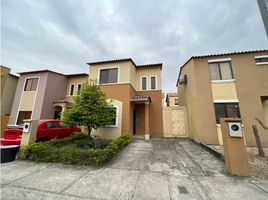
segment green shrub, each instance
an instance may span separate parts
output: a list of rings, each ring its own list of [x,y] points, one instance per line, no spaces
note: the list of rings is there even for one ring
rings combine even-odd
[[[60,140],[56,139],[46,142],[38,143],[34,143],[24,147],[20,150],[19,155],[20,158],[34,161],[43,162],[58,162],[62,163],[69,164],[90,165],[101,166],[106,163],[114,157],[118,151],[131,142],[130,136],[125,135],[120,137],[112,141],[108,140],[98,139],[92,139],[85,135],[81,133],[77,133],[69,137]]]

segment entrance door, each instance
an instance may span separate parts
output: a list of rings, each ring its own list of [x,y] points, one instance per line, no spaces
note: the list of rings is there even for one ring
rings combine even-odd
[[[134,108],[133,113],[133,135],[136,135],[136,111]]]

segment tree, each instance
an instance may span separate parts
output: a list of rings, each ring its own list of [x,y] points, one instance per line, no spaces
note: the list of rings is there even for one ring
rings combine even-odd
[[[106,97],[104,93],[102,93],[99,87],[95,81],[90,81],[90,82],[83,84],[80,91],[73,98],[73,102],[70,108],[65,111],[62,116],[65,123],[69,125],[76,126],[86,126],[88,129],[88,134],[90,138],[92,129],[92,128],[96,129],[102,126],[108,125],[112,123],[116,116],[116,112],[113,105],[109,102],[108,102]]]

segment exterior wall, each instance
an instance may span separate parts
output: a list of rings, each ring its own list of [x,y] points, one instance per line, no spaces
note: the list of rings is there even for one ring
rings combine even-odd
[[[151,101],[149,105],[149,123],[150,137],[163,137],[163,120],[162,101],[162,91],[160,90],[156,90],[158,91],[140,91],[135,94],[140,95],[149,96],[151,99]]]
[[[3,89],[2,91],[1,89],[1,116],[4,115],[9,115],[11,112],[11,110],[16,89],[18,81],[18,77],[15,77],[9,74],[7,74],[5,78],[6,81],[5,81],[4,85],[1,85],[1,87],[4,86]],[[1,80],[2,82],[2,79]]]
[[[10,68],[9,68],[2,66],[1,67],[1,97],[2,97],[6,82],[8,76],[10,72]]]
[[[217,100],[228,99],[228,100],[235,99],[237,100],[238,99],[236,90],[235,83],[233,82],[229,82],[227,83],[211,83],[212,91],[213,100]]]
[[[157,85],[156,90],[162,90],[161,79],[161,71],[159,67],[155,68],[156,67],[150,67],[146,68],[147,67],[143,68],[138,68],[136,71],[136,82],[135,87],[136,91],[142,91],[141,84],[141,78],[142,76],[146,76],[147,78],[147,86],[151,85],[150,84],[150,76],[156,76],[157,78]]]
[[[68,77],[67,80],[67,90],[66,95],[69,96],[70,92],[70,88],[73,83],[75,86],[74,94],[78,93],[77,92],[78,86],[78,84],[82,84],[87,82],[88,80],[88,76],[75,76],[71,77]]]
[[[37,91],[25,91],[22,93],[21,100],[21,101],[19,109],[21,111],[29,111],[33,110],[35,98]]]
[[[111,99],[112,100],[112,104],[117,107],[118,111],[117,109],[117,127],[110,127],[98,128],[97,130],[93,129],[92,132],[93,135],[96,135],[102,138],[109,139],[114,139],[120,136],[122,132],[122,109],[123,103],[117,100]]]
[[[264,114],[265,123],[268,124],[268,100],[264,100],[262,103]]]
[[[252,125],[256,123],[253,117],[258,117],[264,120],[266,111],[261,100],[261,96],[266,97],[268,96],[268,86],[267,82],[268,78],[268,69],[267,65],[257,65],[256,66],[254,56],[268,55],[268,52],[258,52],[260,53],[255,53],[233,54],[235,55],[195,58],[190,60],[182,70],[181,74],[187,74],[187,85],[179,85],[178,89],[179,95],[179,104],[187,106],[188,120],[190,137],[194,138],[198,142],[209,144],[217,144],[221,142],[221,138],[217,137],[220,135],[219,128],[216,127],[216,122],[213,101],[221,99],[227,100],[238,99],[241,117],[244,125],[245,139],[247,146],[256,146],[254,135],[252,133]],[[232,83],[214,83],[210,81],[210,77],[208,64],[208,60],[217,59],[222,59],[224,58],[231,58],[232,69],[235,81]],[[266,137],[263,129],[259,128],[260,136],[264,146],[268,146],[268,138]]]
[[[94,64],[90,65],[89,78],[90,79],[99,81],[99,73],[100,69],[110,68],[114,68],[118,67],[119,69],[119,82],[118,84],[126,83],[130,83],[133,85],[136,85],[130,81],[133,80],[133,77],[131,77],[131,68],[134,67],[132,63],[129,61],[126,61],[122,62],[112,63]]]
[[[43,92],[42,97],[40,94],[40,98],[42,98],[42,104],[40,112],[40,118],[38,119],[53,119],[54,117],[55,108],[53,106],[53,102],[56,102],[54,101],[65,99],[66,95],[66,91],[67,89],[66,87],[67,83],[67,79],[64,75],[60,75],[55,73],[47,73],[47,80],[46,84],[44,89],[43,87]]]
[[[169,105],[166,105],[170,107],[173,106],[177,106],[179,105],[175,105],[175,99],[178,99],[178,97],[169,96],[168,99],[168,100]]]
[[[258,117],[264,121],[264,112],[260,96],[268,96],[268,86],[267,82],[268,78],[268,65],[256,65],[254,57],[257,56],[268,55],[268,50],[267,52],[247,54],[236,55],[232,57],[232,63],[234,76],[236,80],[236,86],[239,102],[240,111],[242,120],[244,125],[245,135],[246,142],[248,146],[255,146],[256,144],[254,136],[252,133],[252,125],[257,123],[256,122],[253,117]],[[261,140],[263,145],[267,147],[268,145],[268,140],[267,133],[261,128],[259,128],[259,132]]]
[[[7,127],[7,125],[9,120],[9,116],[5,115],[2,115],[1,118],[1,128],[0,133],[2,138],[2,134],[3,132]]]
[[[187,128],[188,128],[187,123],[187,116],[186,107],[182,106],[176,106],[174,107],[167,107],[163,108],[163,127],[164,137],[188,137],[188,133]]]
[[[100,89],[106,94],[107,98],[116,100],[122,102],[122,129],[121,127],[122,134],[126,134],[131,135],[133,134],[133,106],[130,102],[131,97],[135,95],[135,91],[133,87],[129,84],[117,84],[113,85],[100,85]]]

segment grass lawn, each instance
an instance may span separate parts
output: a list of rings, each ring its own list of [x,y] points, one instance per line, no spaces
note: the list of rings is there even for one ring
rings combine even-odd
[[[114,140],[96,139],[89,138],[87,135],[80,133],[75,133],[68,137],[61,139],[56,139],[46,142],[34,143],[24,147],[21,149],[18,155],[19,158],[33,161],[42,162],[55,162],[68,164],[89,165],[93,165],[99,167],[106,163],[114,157],[120,149],[129,144],[132,141],[128,135],[124,135]]]

